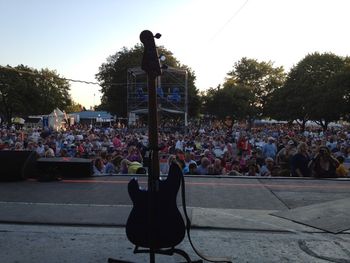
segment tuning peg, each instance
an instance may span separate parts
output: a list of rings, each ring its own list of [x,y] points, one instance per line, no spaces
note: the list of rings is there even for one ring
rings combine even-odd
[[[159,60],[163,62],[166,60],[166,56],[162,54],[160,55],[159,56]]]
[[[159,33],[157,33],[153,36],[157,39],[159,39],[161,36],[161,34]]]

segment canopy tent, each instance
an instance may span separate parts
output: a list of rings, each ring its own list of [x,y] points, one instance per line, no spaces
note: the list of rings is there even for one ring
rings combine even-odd
[[[26,121],[22,118],[18,117],[14,117],[11,119],[12,123],[17,124],[23,125],[25,122]]]

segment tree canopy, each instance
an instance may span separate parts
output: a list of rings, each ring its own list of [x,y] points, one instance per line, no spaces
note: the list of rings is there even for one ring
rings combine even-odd
[[[298,121],[303,128],[307,121],[312,120],[326,129],[329,123],[341,119],[350,121],[350,58],[338,56],[331,53],[313,53],[307,55],[300,61],[286,74],[283,67],[275,67],[272,62],[262,62],[244,57],[233,65],[233,69],[227,73],[227,77],[223,85],[203,91],[200,96],[195,84],[196,75],[188,66],[180,64],[170,51],[162,47],[158,47],[158,53],[166,56],[166,64],[170,67],[187,70],[188,88],[188,107],[190,116],[197,116],[199,112],[217,117],[221,119],[230,116],[237,120],[249,120],[266,117],[279,120]],[[14,67],[0,67],[0,115],[2,119],[10,123],[13,116],[21,116],[47,114],[57,107],[69,112],[81,110],[81,105],[73,102],[69,94],[70,86],[68,81],[60,77],[55,70],[44,69],[38,70],[22,65]],[[123,48],[115,54],[108,57],[106,62],[101,65],[96,76],[101,86],[102,98],[101,104],[98,108],[108,111],[121,117],[126,117],[127,111],[127,70],[141,65],[143,54],[143,47],[140,43],[131,48]],[[173,77],[163,74],[161,83],[171,83]]]
[[[274,67],[272,62],[259,62],[253,59],[243,58],[234,64],[232,71],[228,72],[223,88],[211,89],[207,92],[204,99],[205,103],[205,109],[207,113],[212,113],[221,118],[228,116],[232,116],[237,119],[251,120],[265,115],[265,108],[270,96],[272,92],[280,87],[284,83],[285,75],[283,67]]]
[[[277,119],[292,120],[298,120],[303,127],[308,120],[314,121],[320,125],[325,129],[331,121],[336,121],[343,117],[348,116],[349,112],[349,75],[348,59],[329,53],[321,54],[316,52],[312,54],[309,54],[290,70],[286,82],[280,89],[275,91],[272,95],[269,107],[271,116]]]
[[[48,114],[56,107],[64,109],[72,103],[69,93],[70,87],[68,81],[63,79],[54,71],[47,69],[36,70],[23,65],[19,65],[13,68],[9,67],[0,67],[0,113],[6,122],[11,123],[12,116],[23,116],[41,114]]]

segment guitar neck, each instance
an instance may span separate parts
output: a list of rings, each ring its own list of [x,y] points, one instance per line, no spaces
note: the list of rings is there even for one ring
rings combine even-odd
[[[158,111],[156,91],[156,77],[148,76],[148,82],[149,102],[148,106],[149,114],[148,118],[149,124],[149,145],[151,153],[150,173],[148,179],[148,186],[150,190],[157,191],[159,178],[160,174],[159,161],[158,136]]]
[[[160,172],[159,166],[158,145],[158,117],[156,87],[156,78],[161,75],[161,69],[159,61],[159,58],[154,40],[154,37],[159,38],[161,34],[157,34],[154,36],[152,32],[148,30],[141,31],[140,38],[141,41],[144,45],[144,54],[141,68],[147,73],[148,85],[148,107],[149,137],[149,146],[151,154],[150,157],[151,162],[149,166],[148,187],[151,193],[158,191],[159,180]]]

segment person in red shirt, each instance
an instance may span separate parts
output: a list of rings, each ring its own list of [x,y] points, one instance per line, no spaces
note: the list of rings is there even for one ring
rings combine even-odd
[[[113,139],[112,143],[113,143],[114,148],[117,149],[121,147],[122,145],[121,141],[120,136],[118,133]]]
[[[237,144],[237,148],[238,148],[240,154],[245,153],[249,155],[250,155],[251,147],[250,143],[249,142],[247,137],[245,136],[241,136],[238,140]]]

